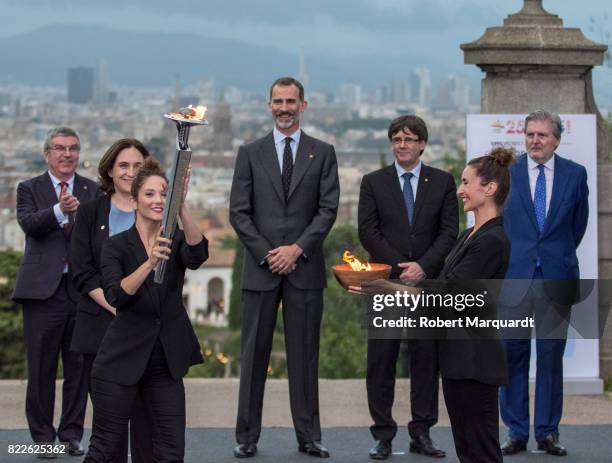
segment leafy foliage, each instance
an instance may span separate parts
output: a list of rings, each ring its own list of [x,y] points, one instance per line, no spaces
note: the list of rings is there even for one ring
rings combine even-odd
[[[0,378],[26,378],[26,360],[23,339],[23,322],[21,309],[19,305],[12,301],[11,296],[14,287],[16,272],[22,257],[22,253],[14,251],[1,251],[0,256]]]
[[[241,290],[241,275],[244,252],[244,248],[238,237],[227,237],[223,240],[222,247],[228,249],[234,249],[235,253],[235,258],[232,268],[231,287],[229,305],[229,327],[233,330],[240,330],[242,322],[242,318],[243,308]]]
[[[321,331],[321,338],[319,368],[319,376],[323,378],[359,378],[365,376],[367,341],[366,333],[362,326],[362,319],[363,311],[360,304],[360,298],[345,291],[334,278],[330,270],[333,265],[342,262],[342,254],[344,250],[348,250],[362,260],[367,260],[367,253],[360,244],[356,227],[347,224],[335,227],[328,236],[324,243],[324,252],[328,270],[328,287],[325,292],[324,299],[324,310]]]
[[[447,153],[443,156],[443,165],[445,170],[453,175],[456,187],[460,186],[462,173],[466,163],[466,153],[464,149],[459,149],[458,156],[454,157]],[[460,202],[459,211],[459,232],[465,230],[466,226],[466,215],[463,211]]]

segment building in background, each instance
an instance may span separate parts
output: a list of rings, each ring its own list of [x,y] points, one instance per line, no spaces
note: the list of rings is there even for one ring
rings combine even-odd
[[[98,59],[94,70],[93,91],[93,102],[98,106],[105,106],[109,104],[109,96],[110,98],[109,85],[108,70],[106,61],[103,59]]]
[[[431,74],[429,69],[424,67],[419,67],[410,75],[410,93],[411,101],[422,107],[429,107],[431,103]]]
[[[67,72],[67,98],[69,102],[77,104],[86,104],[92,101],[94,94],[94,68],[88,67],[76,67],[74,68],[69,68]]]

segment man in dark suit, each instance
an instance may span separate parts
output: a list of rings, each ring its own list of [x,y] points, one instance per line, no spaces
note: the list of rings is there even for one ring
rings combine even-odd
[[[75,173],[79,162],[80,142],[77,132],[67,127],[58,127],[50,131],[44,145],[44,157],[49,170],[41,175],[20,183],[17,189],[17,219],[26,236],[25,253],[17,274],[13,299],[23,305],[24,341],[26,346],[28,375],[26,402],[26,415],[32,439],[38,443],[53,443],[57,437],[59,441],[68,443],[68,450],[71,455],[83,455],[83,448],[80,443],[87,400],[87,385],[81,355],[70,351],[70,347],[79,295],[71,284],[69,256],[69,242],[74,215],[80,203],[95,198],[98,194],[97,184]],[[62,400],[62,412],[58,429],[53,426],[55,383],[60,352],[62,360],[64,378]],[[40,457],[55,457],[51,452],[41,452]]]
[[[361,185],[358,213],[359,237],[372,262],[392,265],[391,278],[416,281],[436,277],[455,242],[458,232],[458,207],[454,179],[449,173],[424,165],[420,160],[428,139],[427,126],[421,118],[412,115],[396,118],[390,125],[388,135],[396,160],[394,164],[364,176]],[[429,430],[438,420],[438,370],[435,340],[410,340],[409,344],[410,354],[412,421],[407,425],[411,439],[409,451],[435,457],[445,457],[445,452],[437,448],[430,437]],[[367,380],[368,405],[375,424],[370,429],[378,444],[369,451],[371,459],[387,459],[392,451],[391,442],[397,431],[397,425],[392,416],[396,365],[400,344],[400,339],[368,339]]]
[[[241,369],[236,438],[239,445],[234,450],[235,457],[242,458],[254,456],[260,434],[264,390],[278,308],[282,301],[291,410],[300,451],[313,456],[326,457],[330,454],[321,444],[318,397],[318,363],[319,335],[323,304],[323,288],[327,285],[322,244],[336,218],[340,191],[334,147],[309,136],[300,129],[299,118],[307,107],[302,84],[293,78],[287,77],[276,80],[270,89],[269,109],[276,123],[273,131],[264,137],[240,148],[237,155],[230,199],[230,220],[245,248],[242,282],[244,311],[242,329]]]
[[[512,184],[511,193],[504,212],[504,227],[511,244],[511,255],[506,279],[534,279],[531,285],[520,284],[503,299],[503,303],[512,306],[507,310],[535,311],[537,361],[534,427],[538,449],[553,455],[563,456],[568,452],[559,442],[558,426],[562,416],[563,388],[563,358],[566,341],[566,321],[573,298],[555,302],[547,295],[544,280],[565,280],[559,283],[567,289],[568,280],[579,280],[579,271],[576,250],[586,230],[588,219],[588,196],[587,175],[584,167],[554,153],[561,140],[562,122],[558,115],[539,110],[527,116],[525,124],[525,141],[527,152],[518,159],[511,171]],[[529,409],[528,380],[531,339],[505,340],[509,372],[509,384],[500,391],[500,409],[502,418],[509,430],[509,435],[501,450],[507,456],[526,450],[529,434]]]

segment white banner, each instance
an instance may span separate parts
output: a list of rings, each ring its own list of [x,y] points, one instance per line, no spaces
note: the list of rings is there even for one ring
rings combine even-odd
[[[584,166],[588,176],[589,198],[589,221],[585,235],[577,251],[579,261],[581,278],[594,279],[598,278],[597,189],[597,151],[596,116],[591,114],[566,114],[561,116],[564,128],[560,145],[556,151],[559,155],[572,160]],[[467,115],[467,160],[486,154],[497,145],[514,148],[518,154],[525,153],[524,134],[524,122],[526,115],[514,114],[507,115],[499,114],[479,114],[475,115]],[[597,379],[599,375],[599,340],[577,340],[569,339],[564,358],[564,375],[566,379]],[[535,378],[535,346],[532,346],[531,376]]]

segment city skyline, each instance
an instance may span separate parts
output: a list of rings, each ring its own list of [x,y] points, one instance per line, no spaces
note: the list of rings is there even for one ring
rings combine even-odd
[[[459,44],[475,40],[489,27],[501,25],[504,18],[520,9],[523,1],[462,0],[450,3],[440,0],[425,3],[412,0],[369,0],[324,2],[320,0],[289,6],[277,1],[241,2],[241,8],[214,0],[206,3],[191,1],[182,2],[180,8],[162,1],[132,2],[127,6],[115,0],[101,4],[89,1],[62,0],[58,1],[29,0],[16,4],[2,0],[5,23],[0,35],[0,82],[42,83],[47,79],[50,85],[58,85],[68,67],[93,66],[98,59],[105,59],[109,66],[109,80],[115,84],[147,87],[172,86],[178,71],[184,83],[191,83],[201,78],[210,78],[250,90],[260,89],[274,75],[299,73],[300,63],[305,63],[314,90],[335,91],[341,83],[351,81],[365,88],[374,87],[377,82],[406,79],[415,68],[426,67],[431,68],[434,85],[449,74],[466,76],[474,90],[478,91],[478,82],[484,76],[476,66],[465,66]],[[612,24],[603,16],[608,7],[604,0],[592,0],[586,8],[569,0],[544,1],[545,8],[562,18],[566,27],[578,27],[592,40],[603,41]],[[612,68],[598,67],[594,70],[595,94],[607,102],[612,100]],[[11,50],[18,50],[21,43],[29,40],[38,47],[29,46],[30,52],[19,50],[19,59],[11,59]],[[52,56],[41,43],[54,48]],[[24,68],[23,74],[10,78]],[[45,56],[37,57],[37,49]],[[67,37],[60,41],[63,31]]]

